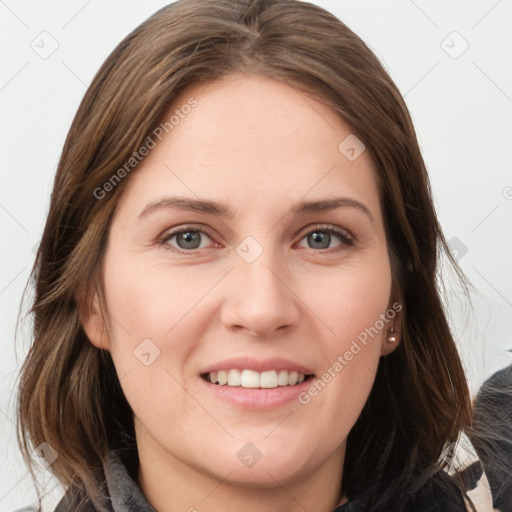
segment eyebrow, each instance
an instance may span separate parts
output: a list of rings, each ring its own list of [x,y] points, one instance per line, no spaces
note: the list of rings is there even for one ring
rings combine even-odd
[[[147,205],[137,217],[137,222],[154,211],[164,208],[170,208],[228,218],[233,218],[234,214],[227,206],[210,200],[189,198],[181,196],[173,196],[164,198],[153,202]],[[295,215],[303,215],[313,212],[325,212],[334,210],[343,207],[349,207],[357,209],[365,214],[373,224],[374,218],[368,207],[354,199],[346,197],[338,197],[336,198],[323,199],[312,201],[301,201],[293,206],[290,211]]]

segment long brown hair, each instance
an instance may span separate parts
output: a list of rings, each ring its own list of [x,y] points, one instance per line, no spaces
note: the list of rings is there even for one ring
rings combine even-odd
[[[79,305],[86,308],[94,289],[98,292],[108,324],[100,271],[111,219],[129,175],[98,197],[98,192],[152,135],[172,101],[187,85],[214,80],[236,72],[256,73],[284,81],[301,93],[321,101],[339,114],[365,144],[377,171],[395,288],[403,306],[400,347],[381,360],[373,389],[358,421],[349,434],[342,486],[350,499],[365,492],[369,497],[368,510],[401,510],[407,506],[407,493],[418,489],[443,466],[438,460],[445,446],[454,442],[470,421],[470,402],[466,379],[445,314],[436,279],[439,254],[444,253],[458,273],[463,277],[447,246],[434,210],[428,177],[408,110],[396,86],[368,46],[336,17],[317,6],[297,0],[181,0],[158,11],[123,40],[105,61],[87,90],[68,133],[57,170],[48,217],[32,274],[35,286],[33,342],[21,371],[19,391],[19,438],[26,460],[30,465],[30,447],[46,442],[59,453],[50,468],[60,481],[102,509],[102,463],[108,451],[134,443],[133,414],[123,394],[109,354],[91,345],[80,324]]]

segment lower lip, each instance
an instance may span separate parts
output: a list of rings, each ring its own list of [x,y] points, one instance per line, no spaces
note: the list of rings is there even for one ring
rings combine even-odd
[[[216,398],[223,400],[243,408],[264,410],[267,409],[273,409],[298,399],[299,394],[309,388],[314,380],[313,376],[299,384],[292,386],[284,386],[273,388],[246,388],[239,386],[235,387],[224,385],[213,384],[200,377],[201,381]]]

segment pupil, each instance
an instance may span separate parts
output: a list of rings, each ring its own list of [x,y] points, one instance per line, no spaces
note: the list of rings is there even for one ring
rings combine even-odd
[[[322,238],[324,242],[322,247],[314,247],[317,248],[324,249],[328,247],[329,245],[330,238],[330,234],[321,232],[315,232],[310,235],[314,244],[318,244],[322,245]]]
[[[180,248],[189,249],[193,249],[197,248],[199,240],[198,232],[183,232],[178,236],[177,241]],[[182,247],[182,241],[186,245]],[[192,243],[192,246],[188,245]]]

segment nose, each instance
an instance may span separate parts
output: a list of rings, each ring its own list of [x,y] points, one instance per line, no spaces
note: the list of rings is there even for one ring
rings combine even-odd
[[[278,261],[270,250],[266,250],[253,262],[249,263],[237,256],[232,270],[227,277],[228,283],[226,295],[221,314],[221,321],[228,330],[242,332],[251,336],[269,338],[281,335],[293,329],[297,324],[300,317],[300,300],[293,290],[293,280],[283,261]]]

